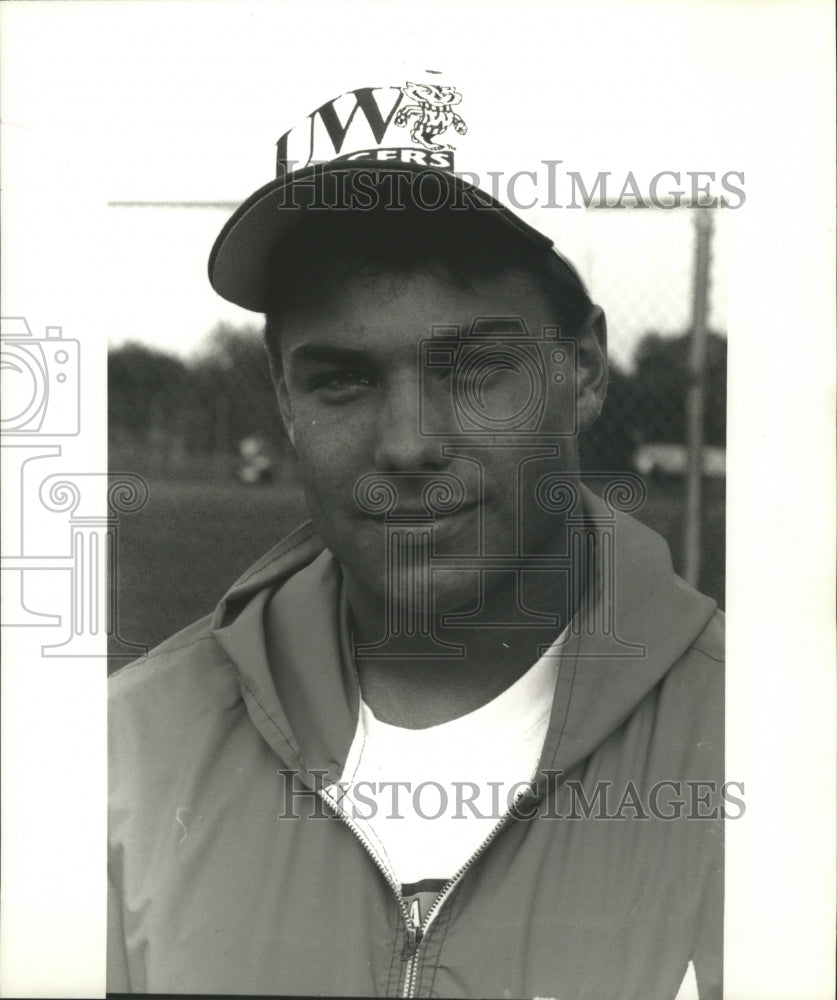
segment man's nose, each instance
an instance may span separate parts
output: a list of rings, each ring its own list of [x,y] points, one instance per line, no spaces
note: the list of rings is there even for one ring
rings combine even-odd
[[[442,454],[443,439],[438,436],[444,432],[439,429],[434,407],[428,405],[429,400],[421,400],[421,389],[416,379],[402,379],[390,386],[379,412],[375,453],[376,468],[381,471],[414,471],[440,469],[445,463]]]

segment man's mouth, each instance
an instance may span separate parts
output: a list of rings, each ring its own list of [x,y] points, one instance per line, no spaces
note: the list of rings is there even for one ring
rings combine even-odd
[[[399,503],[396,511],[368,512],[360,509],[358,513],[366,519],[393,524],[407,523],[411,525],[422,524],[432,525],[438,523],[450,521],[460,516],[470,514],[485,504],[477,501],[466,501],[451,510],[441,510],[431,511],[423,503],[409,504]]]

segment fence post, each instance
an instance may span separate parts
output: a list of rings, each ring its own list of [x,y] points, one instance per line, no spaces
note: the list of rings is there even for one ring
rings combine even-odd
[[[704,420],[708,295],[713,219],[710,209],[697,209],[695,217],[696,238],[695,243],[692,323],[688,376],[688,388],[686,404],[687,439],[687,461],[686,506],[684,529],[684,579],[694,586],[698,585],[701,569],[702,487],[703,465],[703,426]]]

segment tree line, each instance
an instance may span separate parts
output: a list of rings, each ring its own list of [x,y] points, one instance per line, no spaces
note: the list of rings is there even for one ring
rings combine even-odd
[[[166,455],[166,468],[175,474],[188,457],[215,456],[217,470],[230,469],[244,438],[259,438],[276,461],[291,460],[290,446],[280,420],[260,330],[221,323],[211,332],[203,349],[189,360],[134,342],[110,349],[108,363],[108,414],[112,456],[126,449],[145,456]],[[685,403],[688,386],[689,332],[673,336],[649,331],[638,344],[630,371],[611,363],[608,394],[600,419],[580,440],[583,467],[589,470],[630,470],[635,449],[643,442],[684,443],[686,431]],[[705,442],[712,445],[724,445],[726,430],[726,338],[710,332],[707,344],[706,375]]]

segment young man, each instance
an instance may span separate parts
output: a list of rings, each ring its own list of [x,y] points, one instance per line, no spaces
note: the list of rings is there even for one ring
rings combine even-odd
[[[240,578],[209,617],[185,630],[112,679],[110,991],[125,992],[606,998],[720,997],[723,887],[721,819],[734,798],[723,788],[722,620],[713,603],[674,577],[665,542],[623,513],[641,499],[637,482],[603,480],[601,500],[579,482],[577,436],[599,414],[606,383],[604,316],[551,242],[453,173],[441,133],[467,130],[453,87],[414,85],[352,91],[353,107],[323,105],[310,119],[308,158],[325,161],[289,168],[290,133],[280,140],[280,176],[245,202],[220,234],[210,261],[210,278],[220,294],[266,315],[266,341],[281,414],[295,450],[311,519]],[[393,145],[390,133],[408,126],[411,146]],[[331,141],[330,157],[313,155],[317,138]],[[365,124],[367,134],[351,147],[350,127]],[[442,198],[427,199],[429,178]]]

